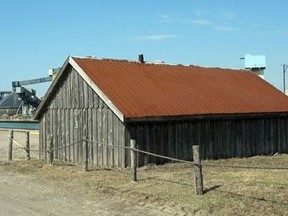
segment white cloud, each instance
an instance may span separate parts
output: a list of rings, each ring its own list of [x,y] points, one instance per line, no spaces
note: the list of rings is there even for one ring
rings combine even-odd
[[[183,15],[173,15],[163,14],[159,14],[158,16],[157,14],[157,18],[156,21],[162,23],[170,24],[172,23],[176,23],[182,20],[180,19],[183,19]],[[184,17],[186,17],[185,15]]]
[[[234,12],[226,10],[226,11],[223,12],[222,15],[225,19],[229,20],[233,20],[231,21],[235,20],[236,16],[236,14]]]
[[[206,20],[191,20],[190,22],[193,24],[207,26],[211,26],[214,25],[210,22]]]
[[[225,25],[215,25],[215,23],[212,27],[213,29],[226,32],[234,32],[239,30],[239,28],[235,27],[233,27]]]
[[[205,15],[210,14],[210,11],[206,9],[198,9],[195,13],[196,16],[200,17]]]
[[[217,19],[218,21],[219,22],[215,21],[215,18],[211,11],[203,9],[198,9],[194,14],[194,19],[185,14],[177,15],[162,14],[158,14],[158,21],[168,24],[175,23],[173,24],[181,23],[185,23],[183,24],[189,23],[195,25],[206,27],[216,31],[227,32],[235,32],[240,30],[239,28],[234,25],[233,24],[235,20],[236,15],[231,11],[226,10],[221,12],[222,13],[216,13],[219,15],[220,19],[221,20]],[[149,40],[161,40],[173,38],[176,36],[174,35],[153,35],[149,36],[143,37],[140,39]],[[212,20],[214,21],[209,21]]]
[[[233,32],[239,30],[238,28],[230,26],[220,24],[216,24],[207,20],[199,19],[195,20],[190,20],[190,23],[197,25],[206,26],[210,28],[218,31],[229,32]]]
[[[153,35],[139,36],[134,38],[140,40],[145,40],[156,41],[167,40],[172,39],[177,37],[176,35],[168,34],[161,34],[157,35]]]
[[[161,14],[158,16],[162,19],[166,19],[164,20],[168,19],[171,19],[171,16],[166,14]]]

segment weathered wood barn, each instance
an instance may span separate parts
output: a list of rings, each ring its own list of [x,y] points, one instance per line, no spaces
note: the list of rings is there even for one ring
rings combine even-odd
[[[129,146],[130,137],[135,139],[139,149],[177,158],[192,160],[192,144],[200,144],[202,159],[210,158],[245,157],[256,155],[268,155],[276,153],[288,153],[288,97],[268,83],[249,71],[191,66],[145,63],[141,61],[132,61],[90,58],[68,57],[61,70],[47,92],[45,97],[35,114],[35,118],[40,121],[40,157],[45,158],[49,136],[53,134],[53,141],[55,148],[80,141],[85,136],[92,141],[89,145],[89,161],[91,165],[125,167],[130,165],[130,151],[119,148],[103,146],[98,143],[110,144],[121,146]],[[80,161],[82,157],[83,145],[75,145],[55,151],[56,158],[74,161]],[[140,154],[138,154],[138,166],[150,163],[162,163],[162,159]]]

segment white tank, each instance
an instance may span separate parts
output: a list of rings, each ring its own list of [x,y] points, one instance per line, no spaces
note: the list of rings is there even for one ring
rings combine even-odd
[[[245,69],[247,69],[251,70],[251,71],[259,76],[264,79],[264,71],[266,68],[266,56],[264,55],[255,55],[245,54]]]

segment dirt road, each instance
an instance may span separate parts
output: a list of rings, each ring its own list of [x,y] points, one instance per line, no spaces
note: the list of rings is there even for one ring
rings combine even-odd
[[[7,162],[7,155],[8,131],[0,131],[0,216],[19,215],[23,216],[40,215],[107,215],[123,215],[127,216],[134,215],[187,215],[185,214],[179,214],[178,210],[171,207],[160,205],[156,202],[142,202],[138,197],[127,197],[127,194],[114,195],[109,192],[108,194],[95,192],[76,182],[72,178],[67,182],[48,179],[46,178],[45,164],[43,169],[43,164],[38,164],[37,159],[35,164],[28,162],[28,171],[25,167],[20,165],[25,163],[25,152],[18,145],[24,145],[25,141],[25,133],[15,133],[14,136],[16,143],[13,148],[13,161],[17,163]],[[31,134],[31,149],[37,149],[38,145],[38,134]],[[38,158],[37,153],[33,153],[32,158]],[[53,175],[53,171],[49,174]]]
[[[104,199],[100,197],[92,200],[86,197],[80,197],[75,194],[66,191],[50,184],[45,186],[40,184],[37,181],[26,176],[6,174],[4,176],[1,171],[0,182],[0,215],[20,215],[24,216],[33,215],[145,215],[161,215],[161,212],[149,208],[127,205],[122,199],[115,200],[105,197]]]
[[[98,199],[82,196],[80,197],[72,191],[68,191],[64,188],[60,188],[56,185],[50,184],[43,185],[36,180],[28,176],[11,174],[1,172],[0,177],[0,215],[20,215],[24,216],[33,215],[128,215],[167,215],[167,213],[163,212],[158,208],[153,209],[151,206],[133,206],[124,199],[118,198],[99,197]]]

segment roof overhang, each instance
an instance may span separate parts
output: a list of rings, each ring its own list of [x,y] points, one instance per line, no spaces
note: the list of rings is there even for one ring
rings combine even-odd
[[[281,117],[288,117],[288,112],[271,112],[269,113],[241,113],[221,114],[216,114],[196,115],[191,115],[171,116],[163,116],[147,117],[127,118],[126,117],[125,122],[133,124],[134,123],[165,122],[189,121],[206,120],[231,120],[252,119],[270,118]]]

